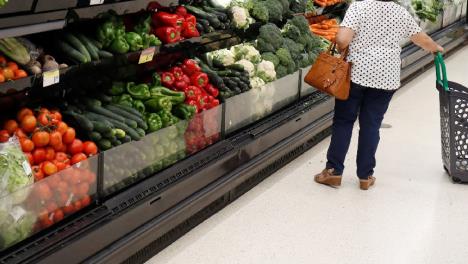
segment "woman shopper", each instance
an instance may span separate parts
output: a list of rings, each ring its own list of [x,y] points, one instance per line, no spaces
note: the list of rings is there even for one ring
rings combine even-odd
[[[411,15],[403,7],[392,1],[366,0],[352,3],[347,11],[336,38],[337,44],[341,51],[349,47],[348,61],[352,62],[350,98],[344,101],[335,99],[335,113],[333,122],[331,143],[328,150],[326,169],[314,177],[316,182],[334,187],[340,186],[344,167],[344,163],[351,139],[354,122],[359,116],[359,136],[357,156],[357,175],[360,181],[360,189],[366,190],[375,183],[374,170],[376,164],[375,155],[380,138],[379,131],[382,121],[394,93],[400,87],[401,51],[400,41],[410,38],[413,43],[428,51],[433,52],[444,51],[441,47],[423,32]]]

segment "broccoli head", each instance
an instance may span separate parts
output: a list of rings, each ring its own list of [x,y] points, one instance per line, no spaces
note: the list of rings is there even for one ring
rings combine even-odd
[[[317,58],[318,54],[316,51],[312,51],[308,53],[309,60],[309,64],[311,65],[314,64]]]
[[[289,38],[284,38],[283,41],[283,47],[289,50],[290,53],[293,60],[299,60],[301,55],[304,51],[304,45],[295,41]]]
[[[281,3],[277,0],[268,0],[264,1],[265,5],[267,8],[269,12],[269,21],[272,22],[281,22],[283,19],[283,7]]]
[[[266,6],[265,7],[265,3],[257,0],[252,0],[250,1],[249,2],[249,9],[250,15],[258,21],[263,23],[267,23],[269,20],[269,12]]]
[[[279,66],[275,68],[277,79],[279,79],[287,75],[288,74],[287,69],[285,66],[281,65],[279,65]]]
[[[311,33],[307,33],[309,34],[304,34],[300,36],[297,40],[299,43],[303,44],[306,50],[309,51],[313,51],[318,49],[322,46],[322,42],[319,37],[316,36]]]
[[[277,0],[280,4],[281,2],[283,12],[283,16],[287,17],[291,15],[292,13],[289,7],[290,3],[289,5],[289,0]]]
[[[275,55],[277,56],[279,60],[281,65],[286,66],[286,67],[291,64],[294,64],[294,62],[288,49],[284,48],[281,48],[277,50]]]
[[[301,33],[299,29],[294,25],[290,23],[287,23],[283,28],[281,31],[283,31],[282,32],[283,37],[289,38],[295,40],[297,40],[301,35]]]
[[[287,70],[288,74],[291,74],[297,71],[298,69],[298,65],[296,65],[296,64],[293,60],[292,63],[287,66]]]
[[[280,63],[279,59],[274,53],[270,52],[266,52],[262,54],[262,59],[268,61],[272,62],[274,64],[275,68],[278,67],[279,63]]]
[[[307,53],[303,53],[302,55],[301,53],[301,58],[298,63],[300,68],[304,68],[310,66],[308,65],[312,65],[310,63],[310,59],[308,54]]]
[[[259,51],[264,52],[271,51],[269,52],[274,52],[281,47],[282,47],[283,42],[283,38],[281,34],[281,30],[275,25],[271,23],[262,26],[259,31],[259,36],[257,42],[257,47]]]
[[[310,34],[310,30],[309,25],[307,19],[303,16],[295,16],[286,23],[289,23],[295,25],[300,31],[303,34]]]
[[[293,13],[305,13],[306,9],[306,2],[309,2],[306,0],[289,0],[290,4],[290,8]]]

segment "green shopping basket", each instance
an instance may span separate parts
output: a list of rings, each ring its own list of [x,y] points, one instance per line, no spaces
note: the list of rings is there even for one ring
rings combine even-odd
[[[440,108],[441,134],[442,152],[442,156],[444,167],[454,182],[468,182],[468,88],[460,84],[454,82],[448,81],[447,76],[446,69],[442,54],[438,53],[435,58],[436,76],[436,87],[439,92]]]

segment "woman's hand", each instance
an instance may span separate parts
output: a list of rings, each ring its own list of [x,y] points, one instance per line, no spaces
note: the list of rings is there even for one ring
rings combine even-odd
[[[416,34],[411,37],[411,41],[416,45],[422,48],[427,51],[432,52],[430,53],[443,52],[444,48],[438,44],[430,37],[425,33],[423,32],[419,32],[421,33]]]
[[[336,42],[338,46],[339,50],[341,50],[341,51],[348,47],[352,40],[353,40],[355,33],[352,29],[344,27],[340,27],[336,37]]]

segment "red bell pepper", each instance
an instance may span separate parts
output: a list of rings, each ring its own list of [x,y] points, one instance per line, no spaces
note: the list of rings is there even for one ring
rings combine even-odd
[[[175,81],[173,86],[176,90],[181,91],[183,91],[188,85],[187,83],[182,80],[178,81]]]
[[[184,74],[183,70],[179,67],[173,67],[171,70],[171,72],[174,76],[177,81],[178,81],[182,80]]]
[[[199,87],[191,85],[189,86],[187,86],[184,90],[186,97],[189,100],[194,100],[198,102],[201,98],[202,94],[202,92]]]
[[[219,94],[219,90],[213,86],[213,85],[209,83],[210,84],[207,84],[204,88],[210,95],[216,98]]]
[[[186,22],[192,23],[196,25],[197,21],[196,17],[193,15],[189,14],[184,17]]]
[[[155,29],[154,33],[162,42],[167,43],[174,43],[180,40],[180,31],[179,31],[174,27],[161,27]]]
[[[188,84],[190,84],[191,81],[189,76],[185,74],[182,76],[182,81],[183,81]]]
[[[205,93],[205,94],[200,97],[199,103],[199,107],[204,110],[210,109],[210,102],[209,95]]]
[[[160,11],[158,12],[153,14],[152,18],[154,23],[155,21],[157,26],[168,26],[177,28],[181,28],[182,27],[185,20],[184,17],[180,16],[176,14],[167,13],[167,12]]]
[[[175,13],[180,16],[183,17],[187,16],[188,14],[187,9],[183,6],[179,6],[175,9]]]
[[[184,22],[182,32],[182,36],[185,38],[190,38],[199,37],[200,35],[199,31],[197,29],[195,24],[193,23],[188,22]]]
[[[209,83],[209,79],[207,74],[202,72],[198,72],[193,74],[192,73],[191,80],[191,84],[196,86],[199,87],[203,88]]]
[[[172,88],[173,84],[174,86],[175,79],[174,75],[172,73],[168,72],[163,72],[161,76],[161,84],[169,88]]]
[[[195,100],[193,100],[189,99],[185,101],[186,104],[191,105],[196,107],[197,111],[197,113],[201,113],[200,112],[199,106],[197,101]]]
[[[211,107],[209,108],[213,108],[219,105],[220,103],[221,102],[217,99],[213,99],[211,102]]]
[[[161,4],[155,1],[151,2],[150,2],[147,7],[148,12],[149,11],[155,12],[159,9],[162,8]]]
[[[185,59],[182,66],[183,71],[188,75],[191,75],[197,72],[201,72],[201,68],[200,67],[196,61],[191,59]]]

